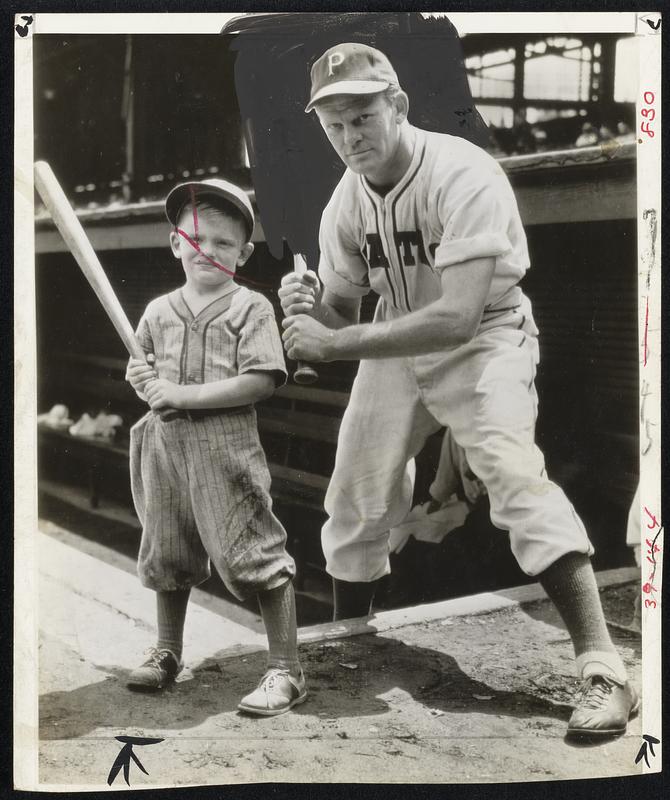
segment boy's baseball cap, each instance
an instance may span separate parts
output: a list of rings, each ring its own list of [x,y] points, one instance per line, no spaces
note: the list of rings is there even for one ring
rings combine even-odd
[[[246,224],[248,241],[252,238],[254,229],[255,217],[252,205],[246,192],[234,184],[222,179],[214,178],[201,181],[186,182],[175,186],[169,193],[165,202],[165,212],[169,221],[176,227],[181,210],[186,203],[190,202],[194,195],[203,196],[216,196],[226,200],[240,211]]]
[[[316,103],[327,97],[335,95],[360,95],[378,93],[393,85],[399,85],[397,74],[387,57],[379,50],[360,43],[343,43],[330,48],[313,64],[311,71],[311,98],[305,109],[306,113],[310,112]]]

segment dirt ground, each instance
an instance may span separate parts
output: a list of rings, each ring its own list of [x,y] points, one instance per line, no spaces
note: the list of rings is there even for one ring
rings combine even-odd
[[[113,738],[118,735],[162,737],[160,744],[134,748],[149,776],[131,763],[130,785],[134,788],[162,785],[219,784],[258,782],[353,782],[398,783],[527,781],[637,774],[641,768],[633,762],[641,744],[640,718],[632,721],[626,736],[596,745],[574,744],[563,738],[575,684],[570,640],[548,600],[480,615],[455,617],[411,625],[383,633],[303,645],[300,652],[310,691],[307,702],[287,715],[268,719],[251,718],[236,712],[237,701],[256,683],[264,668],[263,653],[229,658],[223,651],[187,668],[173,688],[160,694],[129,693],[124,684],[126,670],[135,664],[93,663],[75,644],[41,632],[40,783],[55,785],[66,783],[95,788],[104,786],[110,768],[122,745]],[[632,584],[601,591],[608,619],[623,625],[630,621],[636,587]],[[635,685],[640,686],[640,636],[611,628]]]

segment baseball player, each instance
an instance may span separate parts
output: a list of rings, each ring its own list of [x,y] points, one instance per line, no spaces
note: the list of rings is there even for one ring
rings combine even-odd
[[[190,588],[209,578],[211,560],[227,587],[240,600],[257,594],[269,642],[268,669],[257,688],[239,703],[240,710],[266,716],[281,714],[306,699],[305,680],[298,660],[295,603],[292,581],[296,566],[285,550],[286,532],[272,512],[269,472],[258,435],[254,403],[270,395],[286,378],[283,353],[272,306],[265,297],[233,282],[233,274],[251,256],[254,214],[246,193],[231,183],[215,179],[175,186],[166,199],[166,215],[174,227],[169,242],[185,273],[184,286],[151,302],[141,318],[136,335],[154,367],[132,358],[125,377],[152,409],[132,428],[130,451],[131,484],[135,506],[143,527],[138,569],[141,582],[157,593],[158,639],[146,662],[132,672],[127,683],[133,688],[158,689],[173,681],[182,668],[183,629]]]
[[[421,130],[408,123],[409,101],[389,60],[378,49],[347,42],[328,49],[311,67],[311,95],[306,111],[315,110],[323,130],[347,168],[324,211],[320,229],[319,274],[287,275],[279,292],[285,316],[283,337],[289,357],[312,361],[361,360],[339,435],[336,462],[325,503],[328,519],[321,534],[328,572],[333,576],[335,618],[369,614],[376,581],[389,571],[388,531],[404,519],[411,503],[412,483],[406,467],[433,431],[446,424],[489,495],[493,523],[509,532],[512,550],[522,569],[539,580],[559,609],[573,641],[582,688],[569,724],[569,734],[597,737],[623,733],[639,701],[608,634],[589,557],[594,551],[580,519],[560,488],[547,478],[543,456],[533,440],[538,403],[534,384],[539,344],[530,304],[518,285],[529,265],[526,241],[512,188],[501,168],[485,151],[458,137]],[[360,299],[373,288],[380,296],[373,323],[359,324]]]

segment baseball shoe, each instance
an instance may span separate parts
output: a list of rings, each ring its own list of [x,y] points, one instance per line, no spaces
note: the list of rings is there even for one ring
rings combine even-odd
[[[238,705],[238,709],[247,713],[264,716],[273,716],[287,712],[294,706],[304,702],[307,696],[305,685],[305,679],[302,671],[297,679],[292,676],[287,669],[271,668],[264,675],[256,689],[242,699]]]
[[[138,688],[148,690],[159,690],[172,683],[183,668],[183,664],[170,649],[160,649],[152,647],[147,652],[148,658],[142,665],[131,672],[127,681],[127,686],[131,688]]]
[[[617,736],[625,733],[628,721],[638,711],[640,703],[637,693],[629,682],[622,683],[608,676],[594,675],[584,680],[578,692],[576,705],[568,724],[568,736],[578,738],[592,738]]]

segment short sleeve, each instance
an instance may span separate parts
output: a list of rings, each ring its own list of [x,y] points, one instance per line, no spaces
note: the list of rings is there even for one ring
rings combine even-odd
[[[274,314],[261,312],[249,314],[241,331],[238,343],[237,357],[238,361],[238,374],[253,371],[272,372],[275,380],[275,386],[282,386],[286,381],[287,373],[282,345]]]
[[[443,187],[438,197],[438,213],[443,231],[442,237],[435,253],[435,268],[439,271],[449,266],[479,258],[500,256],[513,249],[508,235],[513,213],[516,213],[516,201],[505,175],[492,169],[480,170],[474,168],[458,177],[452,186]]]
[[[358,298],[368,294],[370,290],[368,267],[351,228],[353,212],[351,206],[353,198],[353,188],[343,191],[343,185],[339,184],[322,215],[319,235],[320,255],[318,274],[325,287],[341,297]]]
[[[136,329],[135,334],[145,355],[156,353],[155,352],[153,340],[148,319],[149,306],[145,311],[140,320]],[[147,400],[144,394],[135,390],[137,394],[142,400]],[[130,363],[130,359],[129,358],[128,367]]]
[[[142,348],[146,354],[153,353],[154,351],[154,344],[148,319],[147,309],[140,320],[136,330],[136,336]]]
[[[143,351],[147,355],[155,352],[153,340],[148,319],[149,307],[147,307],[139,322],[135,332],[136,337],[138,340]]]

